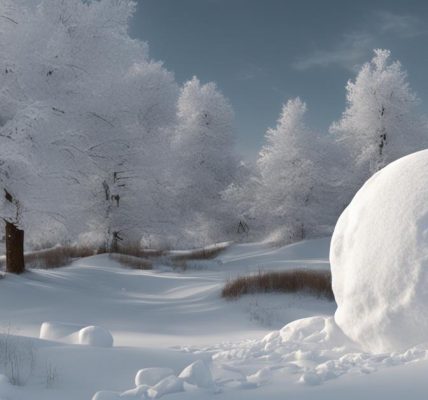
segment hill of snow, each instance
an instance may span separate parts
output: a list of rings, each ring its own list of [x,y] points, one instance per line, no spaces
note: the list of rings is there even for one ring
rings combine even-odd
[[[294,399],[353,398],[376,391],[384,398],[399,398],[408,382],[413,382],[412,393],[421,394],[425,381],[422,371],[427,365],[424,348],[420,348],[397,354],[371,355],[363,352],[346,338],[334,324],[332,317],[336,307],[334,302],[297,295],[264,294],[248,296],[236,301],[226,301],[219,296],[226,279],[263,269],[276,270],[301,267],[323,269],[329,268],[328,259],[329,239],[308,241],[277,249],[261,244],[233,245],[213,260],[203,261],[184,272],[173,271],[167,266],[150,271],[140,271],[123,268],[104,254],[77,261],[69,267],[55,270],[33,270],[19,277],[8,275],[0,283],[0,320],[5,332],[1,335],[0,352],[7,341],[10,349],[16,349],[25,385],[11,386],[4,377],[0,379],[0,399],[63,400],[143,399],[147,398],[194,399],[211,398],[215,392],[217,399],[283,399],[286,394]],[[390,383],[388,388],[382,386],[394,376],[406,376],[405,384]],[[10,372],[4,362],[0,367],[6,373]],[[114,340],[112,348],[108,346],[110,334]]]

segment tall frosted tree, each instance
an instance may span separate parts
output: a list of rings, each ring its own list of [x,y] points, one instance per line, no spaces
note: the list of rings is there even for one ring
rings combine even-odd
[[[2,55],[0,75],[0,180],[2,195],[0,214],[5,224],[6,254],[6,268],[8,272],[21,273],[24,269],[24,232],[29,230],[35,232],[43,226],[56,225],[65,228],[73,193],[72,187],[75,180],[72,173],[74,163],[65,146],[56,146],[66,139],[67,126],[63,102],[68,93],[64,90],[72,91],[71,86],[59,88],[50,78],[54,78],[54,49],[49,46],[49,31],[46,22],[47,1],[34,8],[25,1],[5,1],[1,3],[0,48]]]
[[[417,111],[418,99],[410,87],[407,78],[407,73],[403,70],[399,61],[391,61],[389,50],[376,49],[372,60],[362,66],[354,81],[349,80],[346,87],[347,95],[347,106],[340,120],[332,124],[330,130],[335,136],[339,144],[343,146],[350,156],[353,170],[357,171],[358,186],[372,174],[390,162],[409,153],[426,147],[428,143],[428,135],[424,133],[422,121]]]
[[[4,194],[0,211],[7,228],[13,228],[17,241],[10,248],[18,249],[16,273],[23,270],[23,230],[36,231],[31,227],[40,226],[40,221],[65,227],[74,234],[85,227],[88,222],[102,226],[108,244],[112,245],[127,233],[134,238],[140,235],[150,193],[160,192],[159,173],[162,169],[150,164],[157,158],[152,154],[169,151],[168,126],[174,123],[178,89],[171,74],[158,63],[150,61],[146,44],[129,38],[128,21],[135,9],[135,2],[126,0],[107,0],[90,2],[45,0],[31,2],[6,0],[1,2],[0,47],[2,54],[0,77],[0,181]]]
[[[327,207],[332,193],[332,169],[327,161],[332,155],[326,141],[307,126],[304,119],[307,109],[306,105],[299,98],[289,100],[284,106],[276,127],[268,130],[266,134],[266,143],[259,154],[257,162],[259,174],[259,185],[257,189],[255,205],[253,212],[259,226],[264,226],[265,233],[276,231],[280,235],[277,239],[291,242],[321,233],[332,224],[332,210]]]
[[[224,208],[221,194],[233,180],[236,171],[237,165],[233,150],[233,110],[226,98],[220,93],[214,83],[203,84],[195,77],[183,85],[178,102],[178,117],[175,147],[178,159],[177,171],[180,175],[178,179],[178,202],[182,220],[187,224],[185,231],[196,239],[200,237],[218,238],[220,233],[225,228]]]
[[[258,169],[255,163],[249,163],[241,162],[238,167],[238,171],[234,180],[222,194],[223,199],[226,203],[230,215],[229,219],[233,222],[232,229],[234,240],[248,241],[246,240],[261,240],[264,227],[259,216],[259,208],[257,202],[257,198],[261,186],[261,182]]]
[[[168,192],[168,183],[165,177],[167,172],[165,167],[171,157],[171,130],[176,118],[176,103],[178,96],[178,88],[171,73],[165,70],[160,63],[144,60],[136,64],[131,64],[123,71],[119,71],[114,83],[105,90],[100,90],[100,97],[109,101],[100,108],[95,102],[90,109],[95,110],[91,123],[94,128],[90,137],[89,154],[99,171],[98,176],[103,178],[97,183],[95,201],[92,206],[92,222],[104,231],[106,244],[114,251],[121,240],[138,241],[144,233],[157,228],[157,220],[162,213],[162,202]]]

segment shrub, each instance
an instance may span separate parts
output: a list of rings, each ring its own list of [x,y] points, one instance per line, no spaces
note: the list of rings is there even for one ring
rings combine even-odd
[[[147,259],[130,255],[121,254],[117,253],[112,253],[108,256],[114,260],[125,266],[129,267],[133,269],[144,270],[150,270],[154,267],[151,261]]]
[[[9,329],[4,333],[0,334],[0,370],[9,380],[11,384],[18,386],[24,386],[33,373],[35,365],[36,356],[34,348],[31,340],[27,338],[11,335]]]
[[[104,252],[103,249],[95,249],[85,246],[59,246],[53,248],[25,254],[25,263],[28,268],[38,268],[47,269],[56,268],[68,265],[73,261],[73,259],[91,256],[97,254]]]
[[[46,362],[45,371],[45,385],[48,389],[53,387],[58,378],[58,371],[54,364],[53,364],[49,361]]]
[[[209,246],[204,248],[196,249],[188,251],[185,251],[181,254],[172,254],[170,259],[174,262],[183,262],[191,260],[207,260],[212,259],[216,257],[228,247],[228,244],[217,245]]]
[[[138,243],[129,243],[131,244],[123,245],[119,245],[117,251],[113,253],[116,254],[121,254],[129,256],[140,257],[140,258],[155,257],[159,257],[164,255],[165,251],[163,250],[147,249],[142,248]]]
[[[153,259],[162,257],[162,259],[166,264],[170,264],[175,268],[179,268],[183,270],[187,269],[187,262],[191,260],[209,260],[214,258],[227,247],[230,243],[224,243],[193,250],[178,252],[171,252],[163,250],[147,249],[142,248],[138,243],[130,243],[128,244],[119,246],[116,252],[111,253],[111,258],[126,266],[136,269],[152,269]],[[24,257],[26,266],[28,268],[53,269],[69,265],[74,259],[91,256],[97,254],[108,253],[106,247],[96,248],[89,246],[77,245],[71,246],[58,246],[51,248],[26,253]],[[0,267],[4,269],[5,263],[5,256],[0,256]]]
[[[73,259],[91,256],[97,254],[104,253],[105,249],[94,249],[88,246],[58,246],[53,248],[31,252],[24,255],[25,263],[27,268],[32,268],[49,269],[61,267],[68,265],[73,261]],[[5,267],[5,255],[0,260],[0,267]]]
[[[257,274],[237,278],[226,283],[222,291],[222,297],[229,299],[236,299],[245,294],[274,292],[293,293],[301,292],[320,297],[324,297],[331,300],[334,300],[331,284],[331,273],[328,271],[318,271],[303,269],[298,269],[289,271],[273,272],[263,272],[261,271]]]

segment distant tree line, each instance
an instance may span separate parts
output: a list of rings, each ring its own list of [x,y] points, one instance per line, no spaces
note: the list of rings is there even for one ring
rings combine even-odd
[[[328,132],[319,132],[307,126],[305,120],[306,104],[298,98],[289,100],[283,107],[276,127],[266,130],[266,143],[259,154],[256,165],[240,182],[236,181],[226,190],[225,197],[235,208],[235,215],[247,223],[255,238],[269,238],[286,243],[331,233],[337,218],[363,183],[373,174],[387,164],[403,156],[428,147],[428,127],[426,119],[419,111],[419,100],[409,86],[406,73],[399,62],[390,60],[390,51],[376,49],[372,60],[362,66],[355,79],[347,82],[347,104],[340,120],[332,123]]]

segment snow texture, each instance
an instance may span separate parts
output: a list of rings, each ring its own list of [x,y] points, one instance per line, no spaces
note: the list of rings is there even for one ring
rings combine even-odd
[[[58,341],[73,334],[77,332],[85,326],[81,325],[73,324],[54,321],[47,322],[43,322],[41,326],[39,338],[42,339]]]
[[[262,295],[255,297],[260,313],[274,312],[275,328],[286,325],[281,329],[272,331],[245,312],[250,296],[234,302],[226,302],[219,295],[225,281],[232,276],[257,272],[261,264],[272,271],[298,268],[327,269],[329,239],[302,242],[281,248],[273,248],[264,243],[233,244],[216,258],[217,266],[211,269],[163,272],[159,270],[143,271],[124,269],[106,255],[98,255],[75,261],[70,267],[53,270],[34,270],[21,276],[7,275],[1,282],[0,300],[4,306],[0,310],[0,324],[19,328],[19,337],[10,333],[0,334],[0,351],[6,350],[19,362],[9,365],[0,360],[0,391],[0,399],[63,400],[89,399],[98,400],[138,400],[156,398],[182,400],[235,400],[239,398],[281,400],[286,398],[303,400],[373,398],[399,400],[405,396],[413,400],[426,400],[427,345],[420,345],[398,352],[375,354],[366,352],[344,335],[334,320],[335,303],[320,299],[316,301],[299,295],[271,295],[262,300]],[[112,348],[77,345],[78,332],[86,327],[81,321],[108,328],[113,332],[116,346]],[[31,359],[35,360],[35,368],[24,387],[10,385],[10,367],[29,368]],[[152,384],[133,385],[138,370],[152,368],[170,369],[171,375],[153,378]],[[213,386],[198,387],[200,368],[202,361],[210,370]],[[267,307],[272,301],[282,302],[282,312]],[[68,323],[51,322],[41,325],[41,315],[48,321],[68,321]],[[19,283],[22,296],[14,297]],[[41,330],[45,339],[38,339]],[[187,370],[178,377],[174,374]]]
[[[113,335],[107,330],[98,326],[89,326],[74,324],[59,322],[45,322],[41,324],[40,335],[40,339],[44,339],[64,342],[68,343],[86,345],[98,347],[113,347]]]
[[[92,398],[92,400],[119,400],[121,396],[118,393],[110,391],[100,391],[96,393],[95,394]]]
[[[239,383],[245,386],[252,384],[259,386],[267,383],[271,380],[291,376],[297,376],[298,382],[308,386],[319,385],[326,381],[331,380],[350,373],[370,374],[382,368],[400,365],[419,360],[426,359],[427,351],[417,346],[400,353],[387,353],[378,355],[364,352],[344,334],[336,324],[333,317],[321,316],[316,316],[293,321],[280,330],[271,332],[261,340],[242,342],[213,355],[214,368],[220,372],[222,382],[233,376],[234,386]],[[246,371],[256,371],[250,374]]]
[[[99,347],[113,347],[113,337],[109,331],[103,328],[96,326],[89,326],[80,330],[78,335],[79,339],[79,344],[94,346]]]
[[[428,232],[428,151],[424,150],[402,158],[390,164],[367,181],[338,220],[332,240],[330,254],[333,288],[338,308],[335,315],[336,322],[344,332],[366,350],[372,352],[399,351],[428,341],[428,250],[427,246]]]
[[[202,388],[208,388],[213,386],[213,379],[210,371],[206,364],[202,360],[198,360],[193,363],[185,368],[181,373],[179,377],[188,383],[196,386]]]
[[[135,378],[135,385],[137,386],[146,385],[151,386],[155,385],[165,378],[171,375],[174,375],[174,371],[169,368],[145,368],[138,371]]]
[[[159,398],[167,394],[175,393],[183,391],[183,381],[175,376],[171,375],[161,380],[158,384],[147,390],[147,392],[150,398]]]

